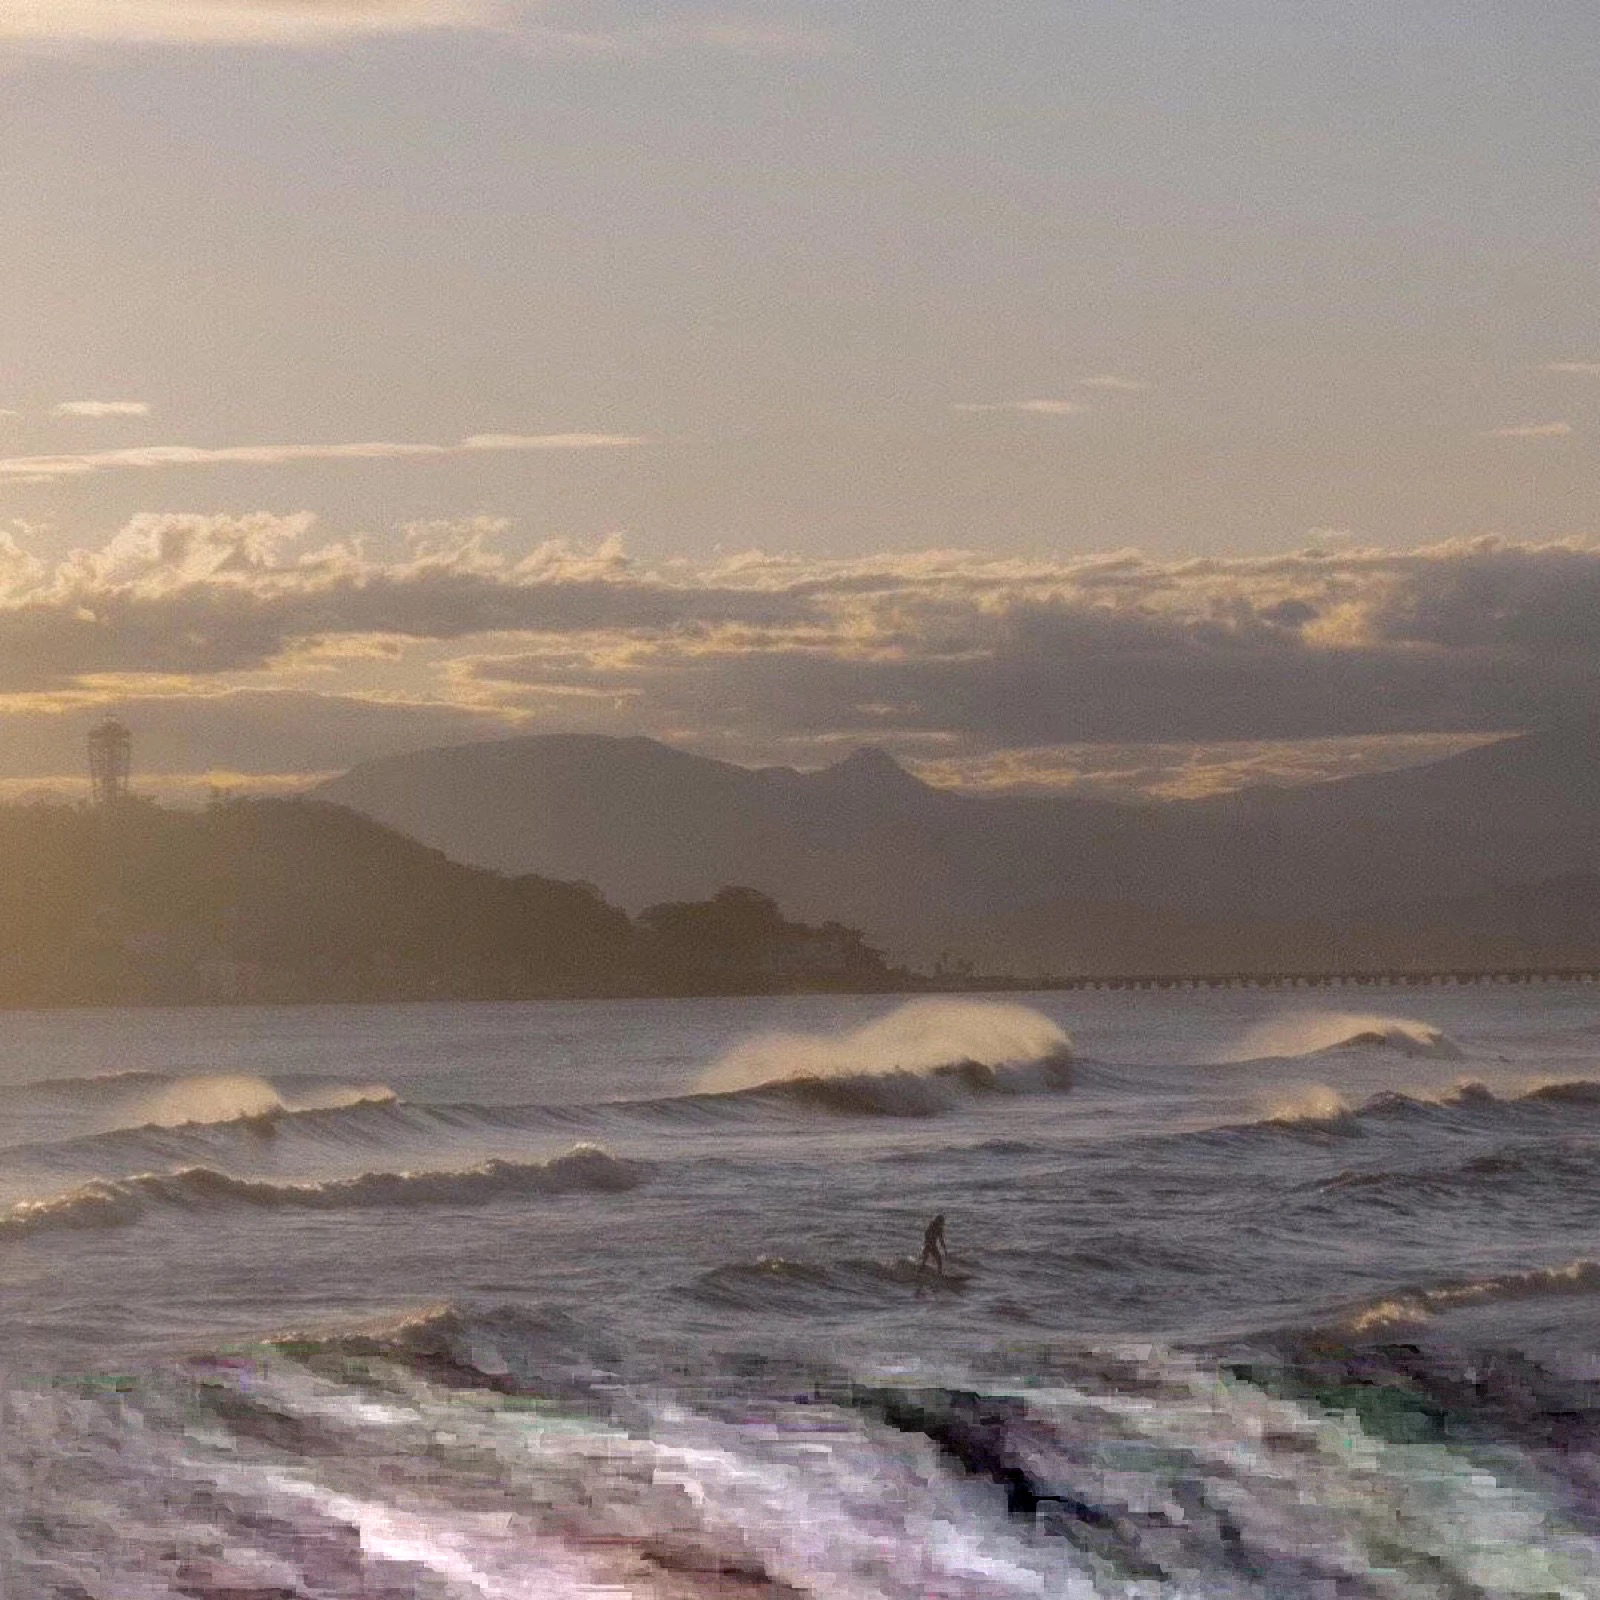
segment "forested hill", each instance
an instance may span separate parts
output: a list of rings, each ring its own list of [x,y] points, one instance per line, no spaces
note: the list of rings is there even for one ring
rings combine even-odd
[[[900,978],[851,929],[790,923],[771,900],[750,890],[728,889],[701,903],[652,907],[635,922],[589,885],[467,867],[377,822],[335,805],[307,800],[236,799],[196,811],[169,810],[136,800],[105,812],[50,805],[0,807],[0,1004],[12,1006],[219,1000],[363,1000],[724,993],[893,987]]]

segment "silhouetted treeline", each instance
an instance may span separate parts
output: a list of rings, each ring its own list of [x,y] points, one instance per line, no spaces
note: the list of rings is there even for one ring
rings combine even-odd
[[[213,1000],[362,1000],[737,993],[893,987],[911,975],[896,972],[853,931],[832,923],[818,929],[786,920],[774,902],[753,890],[726,888],[708,901],[653,907],[634,921],[589,885],[471,868],[343,807],[313,801],[247,798],[219,801],[202,812],[170,810],[136,800],[105,813],[51,804],[0,809],[0,1004],[11,1006]]]
[[[754,889],[728,886],[705,901],[664,903],[648,908],[638,918],[635,931],[650,971],[673,992],[748,992],[753,978],[761,977],[760,988],[776,990],[815,986],[818,978],[828,977],[833,987],[877,987],[891,976],[881,953],[867,946],[860,932],[831,921],[815,927],[786,920],[774,900]]]

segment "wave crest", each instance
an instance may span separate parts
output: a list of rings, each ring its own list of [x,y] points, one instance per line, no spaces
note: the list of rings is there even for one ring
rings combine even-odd
[[[331,1081],[307,1084],[288,1094],[264,1078],[242,1074],[208,1074],[176,1078],[138,1097],[128,1108],[127,1114],[140,1127],[170,1128],[271,1117],[300,1111],[332,1110],[373,1103],[392,1103],[397,1097],[389,1086],[381,1083],[353,1084]]]
[[[1600,1263],[1582,1258],[1557,1266],[1503,1274],[1479,1280],[1463,1280],[1400,1289],[1362,1307],[1347,1319],[1346,1326],[1355,1333],[1366,1334],[1426,1322],[1438,1314],[1472,1306],[1570,1296],[1600,1295]]]
[[[1581,1108],[1600,1108],[1600,1082],[1589,1080],[1550,1082],[1518,1094],[1498,1095],[1482,1082],[1462,1079],[1446,1091],[1381,1091],[1354,1105],[1339,1091],[1324,1084],[1306,1084],[1273,1105],[1261,1120],[1234,1124],[1179,1138],[1209,1138],[1264,1134],[1357,1137],[1382,1126],[1433,1119],[1456,1119],[1477,1129],[1512,1123],[1546,1130],[1558,1111],[1569,1117]]]
[[[832,1033],[777,1033],[760,1036],[734,1047],[708,1069],[698,1084],[703,1096],[744,1095],[779,1096],[827,1110],[917,1116],[944,1109],[962,1098],[987,1093],[1023,1093],[1068,1086],[1071,1040],[1058,1024],[1034,1009],[1015,1004],[919,999],[854,1029]]]
[[[156,1208],[199,1210],[230,1205],[280,1210],[329,1210],[440,1205],[482,1205],[515,1196],[627,1191],[645,1181],[646,1164],[620,1159],[594,1145],[578,1145],[564,1155],[543,1161],[521,1162],[493,1159],[466,1169],[413,1172],[366,1172],[351,1178],[286,1184],[246,1179],[204,1166],[90,1182],[55,1197],[18,1202],[0,1217],[0,1236],[21,1236],[44,1230],[95,1228],[126,1224]]]
[[[1071,1064],[1066,1059],[997,1067],[966,1061],[917,1072],[899,1070],[818,1076],[801,1076],[739,1092],[739,1098],[785,1101],[805,1108],[843,1114],[889,1116],[927,1116],[949,1110],[978,1096],[1015,1095],[1065,1090],[1071,1086]]]
[[[1420,1020],[1374,1014],[1339,1012],[1316,1012],[1276,1017],[1249,1029],[1240,1045],[1241,1059],[1295,1058],[1362,1049],[1385,1050],[1411,1058],[1460,1059],[1465,1055],[1460,1045],[1443,1030]]]

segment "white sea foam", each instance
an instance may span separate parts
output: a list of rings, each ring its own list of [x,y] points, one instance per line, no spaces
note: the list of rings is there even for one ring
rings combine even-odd
[[[887,1015],[848,1031],[833,1033],[771,1033],[749,1039],[726,1053],[705,1072],[698,1087],[704,1092],[726,1092],[798,1081],[842,1079],[887,1074],[923,1076],[966,1065],[995,1069],[1064,1060],[1070,1055],[1071,1039],[1059,1025],[1035,1009],[1012,1003],[923,998],[903,1005]]]
[[[211,1074],[176,1078],[144,1093],[118,1111],[119,1122],[145,1126],[176,1127],[189,1124],[222,1122],[290,1111],[335,1109],[367,1103],[394,1101],[394,1091],[384,1084],[306,1083],[287,1095],[264,1078],[242,1074]]]
[[[1266,1121],[1277,1124],[1325,1124],[1350,1117],[1354,1110],[1348,1100],[1336,1090],[1325,1084],[1307,1084],[1285,1097],[1277,1100],[1270,1106]]]
[[[1241,1059],[1306,1056],[1334,1050],[1383,1049],[1411,1057],[1458,1059],[1463,1053],[1459,1045],[1440,1029],[1424,1021],[1374,1014],[1332,1011],[1322,1011],[1273,1017],[1251,1028],[1242,1038],[1236,1055]]]

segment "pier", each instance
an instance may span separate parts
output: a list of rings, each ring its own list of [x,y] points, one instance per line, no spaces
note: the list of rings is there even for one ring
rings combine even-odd
[[[1049,990],[1366,989],[1600,983],[1600,968],[1492,967],[1436,971],[1374,970],[1282,972],[1229,972],[1190,974],[1152,973],[1061,976],[1038,979],[1031,987]]]

